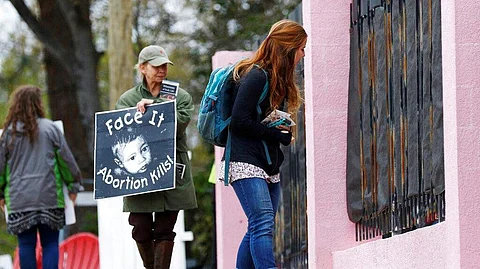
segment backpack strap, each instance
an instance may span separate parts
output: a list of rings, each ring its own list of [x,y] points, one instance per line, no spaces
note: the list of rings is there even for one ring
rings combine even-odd
[[[229,128],[228,132],[227,141],[225,148],[225,157],[224,161],[225,165],[224,176],[224,185],[227,186],[228,186],[229,182],[229,169],[231,150],[231,139],[230,128],[228,127]]]

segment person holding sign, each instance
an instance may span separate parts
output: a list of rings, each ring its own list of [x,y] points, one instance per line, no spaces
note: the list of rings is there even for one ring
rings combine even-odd
[[[129,212],[129,224],[133,226],[132,237],[136,243],[145,268],[169,268],[173,249],[173,241],[176,234],[173,230],[179,210],[193,209],[197,207],[196,195],[190,168],[185,130],[190,121],[194,108],[191,95],[177,85],[169,84],[165,79],[168,72],[168,64],[174,65],[169,59],[166,52],[161,46],[151,45],[142,49],[138,57],[137,69],[142,81],[140,84],[122,94],[116,104],[115,109],[127,108],[136,106],[138,111],[143,113],[148,109],[147,105],[155,103],[161,103],[172,99],[176,100],[177,133],[176,138],[176,168],[178,172],[175,179],[176,187],[170,190],[153,192],[124,197],[123,212]]]
[[[0,207],[7,212],[7,228],[10,233],[17,235],[19,244],[19,255],[21,268],[36,268],[36,256],[37,232],[39,233],[42,249],[42,263],[44,269],[58,268],[59,252],[58,245],[59,231],[65,224],[65,203],[63,191],[63,182],[67,185],[70,199],[75,202],[78,191],[82,190],[80,170],[65,140],[61,130],[55,126],[51,120],[46,119],[41,99],[41,90],[35,86],[23,86],[16,89],[11,98],[9,108],[0,142]]]
[[[280,145],[289,145],[293,139],[291,129],[292,122],[283,121],[278,124],[269,126],[260,121],[265,118],[273,111],[286,109],[293,114],[298,108],[301,102],[299,89],[295,82],[295,67],[305,54],[304,50],[307,40],[307,35],[303,27],[297,23],[289,20],[282,20],[272,26],[268,35],[251,59],[245,59],[236,64],[233,73],[237,94],[232,108],[230,128],[231,140],[231,149],[229,173],[227,179],[231,184],[248,219],[248,229],[239,247],[236,264],[236,268],[276,268],[273,251],[273,239],[274,221],[280,195],[280,182],[279,170],[284,158]],[[267,83],[268,91],[265,99],[260,103],[261,114],[257,113],[257,103]],[[221,171],[225,165],[223,160]]]

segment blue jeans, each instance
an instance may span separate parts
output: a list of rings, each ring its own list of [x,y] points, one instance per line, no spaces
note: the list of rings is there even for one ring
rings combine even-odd
[[[247,178],[232,182],[232,186],[248,219],[248,229],[239,247],[236,264],[237,269],[266,269],[277,268],[275,262],[273,251],[273,239],[274,221],[279,199],[280,191],[280,183],[267,183],[265,179],[259,178]]]
[[[43,269],[58,269],[59,251],[58,247],[59,231],[50,229],[47,225],[39,224],[17,235],[19,244],[19,252],[20,264],[22,269],[36,269],[36,250],[35,252],[37,241],[37,229],[39,233],[42,249],[42,263]]]

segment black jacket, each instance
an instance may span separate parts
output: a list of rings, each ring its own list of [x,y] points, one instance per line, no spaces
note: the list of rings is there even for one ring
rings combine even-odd
[[[259,122],[266,117],[266,113],[270,107],[269,93],[265,98],[260,105],[262,112],[259,117],[256,109],[258,100],[263,91],[266,80],[266,74],[260,69],[254,68],[240,80],[236,88],[236,95],[233,107],[230,128],[232,142],[231,151],[231,161],[236,162],[242,162],[252,164],[261,168],[269,175],[273,175],[279,173],[279,168],[285,158],[280,148],[280,143],[286,145],[290,144],[292,135],[291,133],[282,133],[278,128],[268,128]],[[272,163],[271,165],[268,164],[265,151],[262,140],[266,142]]]

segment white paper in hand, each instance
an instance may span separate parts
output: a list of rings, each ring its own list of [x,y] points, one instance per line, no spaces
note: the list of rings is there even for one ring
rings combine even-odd
[[[261,123],[267,125],[267,127],[274,127],[278,125],[283,125],[291,127],[296,125],[294,121],[291,118],[291,114],[288,113],[283,111],[277,110],[273,110],[267,117],[261,121]]]
[[[63,189],[65,205],[65,217],[66,225],[70,225],[76,223],[76,219],[73,201],[70,199],[67,187],[65,183],[63,183]],[[61,130],[62,134],[64,133],[64,129],[62,120],[56,120],[58,121],[54,121],[54,124]]]
[[[65,204],[65,217],[66,225],[70,225],[75,223],[76,222],[76,218],[75,214],[74,205],[73,201],[70,198],[68,192],[67,186],[64,183],[63,185],[63,189]]]

